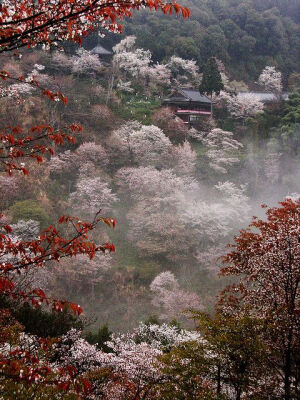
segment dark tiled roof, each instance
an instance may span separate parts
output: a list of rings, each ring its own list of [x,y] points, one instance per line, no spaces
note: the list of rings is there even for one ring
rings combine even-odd
[[[179,92],[180,92],[186,97],[190,100],[192,101],[206,103],[210,104],[211,102],[211,100],[206,96],[202,94],[198,91],[197,90],[185,89],[180,89]]]
[[[108,55],[112,54],[112,52],[108,50],[106,50],[103,46],[99,45],[96,46],[96,47],[91,50],[91,53],[95,54],[104,55]]]
[[[190,89],[180,89],[173,91],[173,93],[166,99],[164,101],[165,104],[175,102],[184,102],[188,103],[191,102],[195,102],[211,104],[211,100],[206,96],[200,93],[199,91]]]

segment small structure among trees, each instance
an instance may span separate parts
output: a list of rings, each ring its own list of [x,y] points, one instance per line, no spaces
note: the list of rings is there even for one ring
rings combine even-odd
[[[100,56],[111,56],[113,53],[110,51],[106,49],[102,46],[98,44],[98,45],[91,50],[92,55],[93,54],[96,54]]]
[[[93,48],[90,52],[92,55],[96,56],[100,59],[103,64],[103,65],[108,66],[111,62],[113,54],[112,51],[108,50],[101,45],[99,44]]]
[[[191,126],[197,124],[197,122],[203,119],[203,117],[211,117],[211,106],[212,100],[205,95],[201,94],[198,90],[188,89],[177,89],[167,98],[163,101],[163,105],[166,105],[171,108],[175,115],[180,117],[185,123]]]

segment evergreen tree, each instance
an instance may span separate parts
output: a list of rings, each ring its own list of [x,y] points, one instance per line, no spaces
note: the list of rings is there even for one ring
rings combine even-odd
[[[218,66],[214,57],[211,57],[207,62],[204,67],[202,80],[199,89],[200,92],[210,96],[212,98],[213,93],[218,94],[219,94],[222,89],[224,89],[224,85],[223,84],[221,75],[219,71]]]

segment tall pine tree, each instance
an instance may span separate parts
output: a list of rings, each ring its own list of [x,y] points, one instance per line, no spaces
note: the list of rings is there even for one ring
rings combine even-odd
[[[222,89],[224,89],[224,85],[223,84],[221,75],[219,71],[218,66],[214,57],[211,57],[207,62],[204,67],[202,80],[199,89],[200,92],[210,96],[211,100],[212,98],[213,93],[218,94],[219,94]],[[211,113],[212,111],[212,102],[211,104]]]

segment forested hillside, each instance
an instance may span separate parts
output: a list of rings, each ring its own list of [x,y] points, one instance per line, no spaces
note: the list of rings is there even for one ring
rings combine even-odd
[[[160,12],[154,12],[152,2],[102,4],[85,0],[7,2],[0,9],[0,329],[0,398],[6,400],[94,399],[113,400],[294,400],[299,399],[300,301],[299,272],[300,248],[300,102],[299,63],[299,1],[271,0],[190,0],[183,3],[191,12],[176,3],[155,2]],[[132,12],[133,19],[125,19],[123,34],[115,21]],[[97,44],[105,47],[112,52],[103,56],[92,51]],[[194,100],[193,96],[206,100],[205,109]],[[191,87],[195,92],[184,102],[182,93],[191,93]]]
[[[257,79],[259,73],[265,65],[275,65],[283,72],[285,86],[289,76],[294,72],[299,72],[299,24],[300,6],[297,0],[190,0],[182,2],[191,9],[191,17],[183,23],[181,18],[171,18],[166,15],[143,11],[134,14],[134,19],[125,22],[125,35],[137,35],[137,42],[140,47],[150,50],[155,61],[165,60],[174,54],[183,58],[196,60],[200,67],[206,62],[209,57],[214,56],[222,60],[235,80],[253,81]],[[111,35],[103,41],[109,48],[118,41],[118,37]],[[89,47],[95,45],[98,39],[92,36],[87,39]]]

